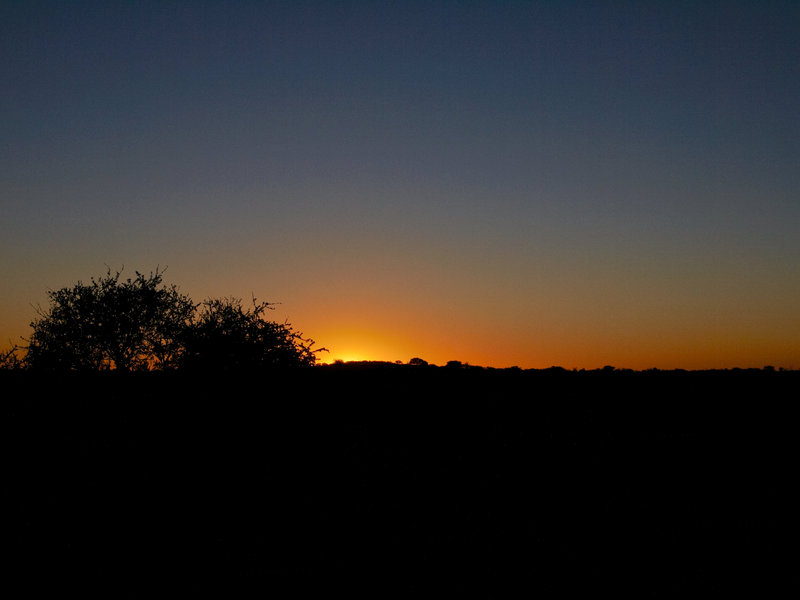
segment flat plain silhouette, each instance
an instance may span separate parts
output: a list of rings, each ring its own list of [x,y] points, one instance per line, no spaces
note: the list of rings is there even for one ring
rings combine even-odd
[[[440,368],[416,357],[407,364],[368,362],[315,365],[309,342],[263,317],[269,305],[224,299],[193,307],[187,328],[175,337],[179,368],[103,368],[115,355],[92,359],[88,369],[0,369],[2,442],[8,466],[4,478],[6,569],[31,598],[75,588],[84,596],[149,598],[155,595],[215,597],[305,597],[342,590],[350,597],[445,595],[506,598],[521,595],[573,598],[607,592],[619,597],[677,597],[740,592],[773,595],[797,584],[796,569],[783,541],[796,535],[798,494],[792,478],[798,453],[796,390],[800,373],[773,369],[633,372],[609,367],[592,371],[492,369],[452,361]],[[131,282],[135,290],[161,289],[152,277]],[[99,314],[92,284],[88,314]],[[78,302],[84,287],[68,289],[70,301]]]
[[[797,493],[791,477],[798,449],[796,403],[783,395],[797,386],[797,372],[636,373],[525,371],[362,363],[243,374],[171,372],[38,374],[25,370],[2,372],[4,447],[10,466],[5,477],[14,573],[24,575],[32,593],[50,583],[124,597],[150,597],[154,589],[187,595],[301,595],[343,588],[356,597],[440,593],[508,597],[522,591],[552,598],[608,590],[624,596],[673,597],[730,590],[775,591],[794,580],[794,568],[780,541],[797,529]]]

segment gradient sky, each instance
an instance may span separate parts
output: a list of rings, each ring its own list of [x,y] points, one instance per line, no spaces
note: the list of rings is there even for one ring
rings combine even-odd
[[[46,304],[46,292],[124,266],[126,274],[167,266],[166,280],[195,298],[230,295],[279,302],[275,315],[332,350],[327,359],[462,361],[487,366],[549,367],[707,368],[779,366],[800,369],[800,2],[786,2],[176,2],[24,2],[0,3],[0,347],[27,335],[35,304]]]

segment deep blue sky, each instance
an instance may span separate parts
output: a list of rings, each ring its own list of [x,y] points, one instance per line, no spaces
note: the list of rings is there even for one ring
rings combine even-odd
[[[0,343],[26,333],[33,303],[44,302],[44,292],[122,266],[129,272],[169,265],[168,278],[196,297],[233,295],[283,301],[279,312],[340,356],[407,360],[411,352],[435,361],[457,359],[499,366],[759,366],[770,363],[800,368],[800,2],[4,2],[0,10],[0,140],[0,277]]]

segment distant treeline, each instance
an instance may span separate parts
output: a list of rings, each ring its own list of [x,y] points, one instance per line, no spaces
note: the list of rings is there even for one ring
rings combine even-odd
[[[578,368],[569,369],[559,366],[553,366],[545,368],[528,368],[524,369],[518,366],[504,367],[490,367],[471,364],[453,360],[442,366],[430,363],[420,358],[412,358],[408,363],[384,361],[345,361],[337,360],[332,363],[317,365],[321,368],[356,370],[414,368],[458,370],[493,372],[541,374],[613,374],[617,375],[641,373],[704,373],[708,374],[735,373],[757,373],[800,372],[795,370],[767,365],[761,368],[744,368],[736,367],[725,369],[666,369],[652,368],[639,370],[609,366],[593,369]]]

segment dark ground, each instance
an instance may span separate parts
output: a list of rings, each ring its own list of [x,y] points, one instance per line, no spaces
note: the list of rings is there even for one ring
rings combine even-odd
[[[769,597],[787,585],[796,590],[798,413],[798,372],[733,371],[714,373],[609,373],[525,372],[388,366],[353,368],[319,368],[244,377],[152,374],[43,377],[25,373],[2,373],[3,543],[13,556],[4,569],[30,597],[56,589],[60,595],[147,598],[156,596],[289,597],[318,593],[373,597],[439,595],[503,598],[529,596],[548,598],[602,593],[643,598],[669,598],[748,591]]]

